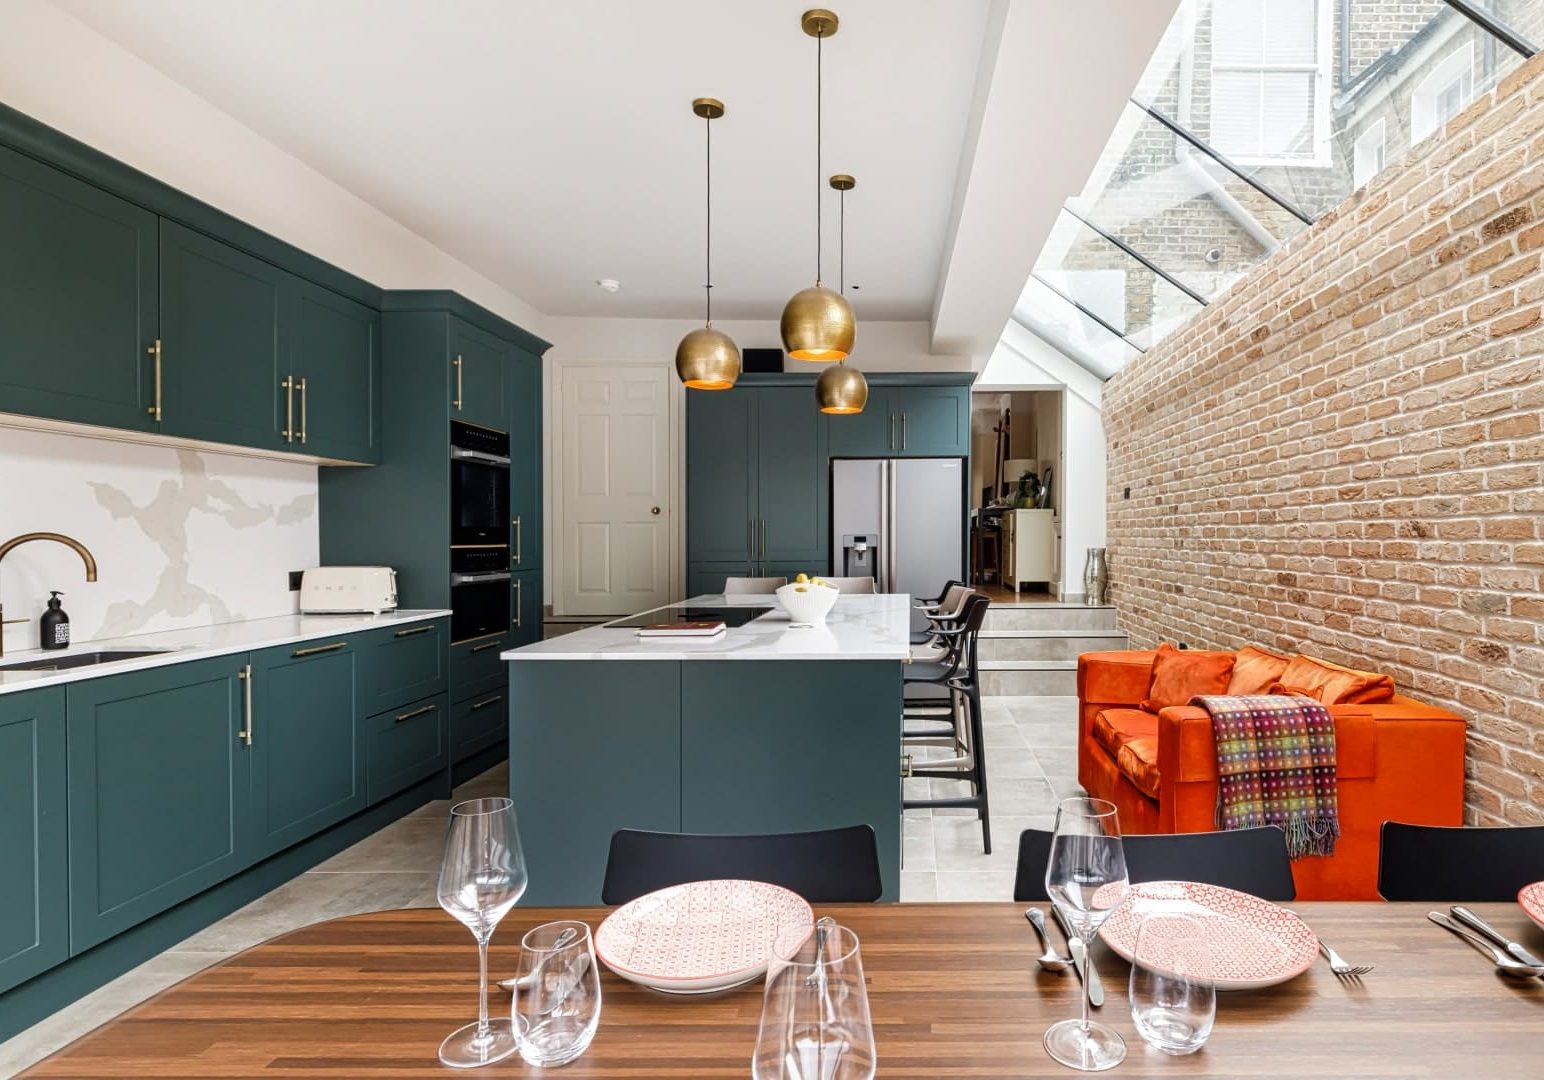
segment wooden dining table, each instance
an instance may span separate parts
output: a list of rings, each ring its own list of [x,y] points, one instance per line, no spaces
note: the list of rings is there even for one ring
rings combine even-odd
[[[435,1059],[442,1036],[475,1016],[476,956],[468,931],[436,909],[358,915],[303,928],[231,957],[138,1005],[23,1073],[28,1078],[408,1078],[455,1075]],[[1145,1045],[1133,1028],[1126,997],[1127,965],[1101,944],[1095,954],[1108,996],[1096,1015],[1123,1033],[1129,1054],[1112,1075],[1131,1077],[1334,1078],[1501,1077],[1516,1080],[1544,1075],[1544,980],[1504,978],[1473,948],[1425,919],[1434,904],[1362,903],[1288,904],[1349,961],[1376,965],[1359,981],[1338,980],[1321,959],[1298,978],[1267,989],[1219,992],[1215,1030],[1202,1052],[1173,1058]],[[860,935],[881,1077],[1005,1080],[1073,1075],[1046,1055],[1040,1040],[1047,1025],[1078,1013],[1080,987],[1076,975],[1044,973],[1035,962],[1039,949],[1019,903],[818,906]],[[638,987],[604,971],[600,1026],[588,1053],[556,1074],[566,1080],[748,1077],[764,992],[760,982],[708,998],[670,997]],[[596,926],[608,910],[517,908],[503,922],[491,948],[493,978],[511,975],[522,932],[549,919],[581,918]],[[1515,904],[1474,904],[1475,911],[1537,953],[1544,953],[1544,935]],[[540,1076],[516,1056],[479,1071],[488,1076]],[[493,987],[492,1006],[507,1011],[510,995]]]

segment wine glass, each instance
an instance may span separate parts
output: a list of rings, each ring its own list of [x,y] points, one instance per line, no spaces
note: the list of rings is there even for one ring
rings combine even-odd
[[[582,1055],[593,1039],[601,1013],[601,989],[589,925],[578,921],[556,921],[533,928],[522,939],[517,981],[518,991],[513,1008],[521,1026],[520,1054],[527,1063],[536,1066],[556,1066],[566,1064]]]
[[[1104,920],[1124,901],[1128,889],[1126,864],[1115,805],[1105,800],[1079,797],[1063,800],[1059,806],[1046,875],[1047,894],[1076,935],[1068,944],[1075,958],[1081,953],[1087,966],[1093,967],[1090,945]],[[1080,1020],[1065,1020],[1051,1026],[1044,1035],[1044,1045],[1049,1055],[1060,1063],[1082,1071],[1101,1071],[1115,1067],[1125,1058],[1125,1042],[1113,1028],[1090,1020],[1087,989],[1084,985]]]
[[[1216,1003],[1215,986],[1211,978],[1212,951],[1201,922],[1186,915],[1160,912],[1147,916],[1138,927],[1129,984],[1130,1009],[1136,1029],[1146,1042],[1163,1052],[1177,1056],[1195,1053],[1206,1043],[1214,1023]]]
[[[472,1068],[500,1060],[517,1050],[518,1035],[513,1018],[488,1019],[487,944],[498,924],[525,891],[528,879],[512,802],[509,798],[482,798],[459,803],[452,807],[437,893],[441,907],[472,931],[478,946],[480,973],[478,1022],[459,1028],[446,1037],[439,1049],[439,1061],[451,1067]]]
[[[826,917],[800,942],[790,942],[788,950],[778,949],[769,967],[759,1032],[752,1062],[753,1080],[873,1080],[877,1058],[857,935]]]

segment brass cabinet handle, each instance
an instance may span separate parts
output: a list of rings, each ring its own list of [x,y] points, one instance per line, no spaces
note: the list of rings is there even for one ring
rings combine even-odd
[[[519,565],[522,561],[523,543],[523,529],[521,516],[515,516],[512,522],[515,528],[515,547],[514,562]]]
[[[766,519],[762,518],[760,522],[761,526],[760,543],[760,558],[764,560],[767,556],[767,544],[766,540],[767,524]]]
[[[437,706],[432,704],[402,714],[398,714],[395,718],[395,723],[399,724],[436,711]]]
[[[913,755],[909,753],[902,755],[900,776],[903,778],[909,778],[913,775],[914,765]]]
[[[395,638],[404,638],[414,636],[432,631],[435,627],[431,624],[413,628],[405,629],[396,631]]]
[[[901,450],[907,449],[908,441],[907,433],[908,427],[908,413],[903,411],[901,415]]]
[[[148,414],[157,422],[162,421],[163,379],[163,342],[158,337],[146,351],[153,359],[154,383],[154,404],[147,409]]]
[[[456,384],[456,393],[452,405],[457,411],[461,411],[463,406],[463,357],[458,355],[453,358],[452,364],[455,370]]]
[[[287,443],[293,442],[294,436],[294,380],[292,376],[288,376],[280,382],[281,388],[285,391],[286,399],[286,413],[285,424],[282,436]]]
[[[243,682],[243,719],[244,725],[237,735],[238,741],[249,747],[253,744],[252,722],[253,718],[253,671],[252,666],[249,662],[238,674],[238,678]]]
[[[501,647],[504,644],[502,640],[497,640],[473,648],[469,650],[469,655],[473,655],[487,650]]]
[[[308,424],[307,419],[307,402],[308,398],[307,389],[307,379],[303,377],[299,380],[300,402],[300,421],[299,440],[302,445],[306,444]]]
[[[896,416],[892,413],[889,417],[889,449],[896,449],[896,439],[895,435],[896,423]]]
[[[468,711],[475,712],[499,703],[503,700],[503,695],[497,695],[483,701],[472,704]]]
[[[328,645],[305,648],[297,650],[292,653],[292,658],[299,658],[338,651],[348,647],[348,642],[336,642]]]
[[[522,624],[522,587],[523,583],[518,577],[515,581],[515,613],[512,625],[516,628],[520,628]]]

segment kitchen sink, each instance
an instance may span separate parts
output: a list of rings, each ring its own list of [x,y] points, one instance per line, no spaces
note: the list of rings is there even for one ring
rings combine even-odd
[[[54,671],[106,664],[160,654],[169,650],[155,649],[137,650],[108,650],[71,654],[59,657],[35,659],[10,663],[0,662],[0,671]]]

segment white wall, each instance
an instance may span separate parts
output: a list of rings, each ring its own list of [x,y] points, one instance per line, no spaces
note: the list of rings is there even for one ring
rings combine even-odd
[[[317,565],[317,467],[0,427],[0,542],[27,531],[61,532],[85,544],[99,564],[98,582],[86,584],[81,559],[67,547],[43,541],[21,545],[0,561],[0,598],[7,618],[29,618],[31,623],[5,628],[8,652],[38,647],[38,623],[50,589],[61,590],[75,641],[293,613],[298,595],[288,590],[287,573]]]
[[[976,391],[1062,389],[1062,462],[1055,483],[1059,491],[1062,537],[1062,594],[1079,595],[1082,591],[1082,572],[1088,548],[1105,546],[1106,511],[1105,498],[1106,450],[1101,410],[1102,382],[1054,348],[1016,323],[1010,323],[975,386]]]

